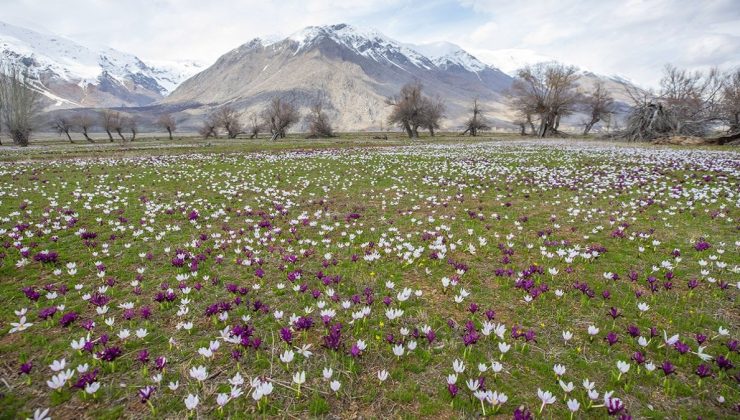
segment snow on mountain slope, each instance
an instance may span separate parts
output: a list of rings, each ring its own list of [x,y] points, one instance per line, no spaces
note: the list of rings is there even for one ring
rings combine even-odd
[[[409,45],[413,49],[420,52],[430,59],[438,67],[444,69],[457,65],[469,71],[476,72],[482,71],[493,66],[488,66],[464,50],[459,46],[455,44],[447,42],[437,42],[433,43]]]
[[[541,54],[531,50],[523,49],[500,49],[496,50],[477,50],[473,52],[484,61],[490,65],[499,69],[510,76],[515,76],[517,70],[525,66],[540,62],[557,61],[553,57]]]
[[[203,67],[195,63],[165,63],[161,66],[149,66],[137,57],[111,48],[91,48],[61,37],[0,22],[0,59],[24,65],[34,79],[34,84],[51,102],[50,107],[89,106],[137,106],[155,102]]]
[[[190,60],[187,61],[183,60],[170,61],[162,60],[148,60],[149,65],[153,75],[168,94],[174,90],[179,84],[203,70],[208,66],[202,62]]]
[[[331,39],[340,45],[363,56],[379,61],[385,61],[400,66],[405,63],[399,62],[399,58],[403,57],[417,67],[428,70],[435,67],[434,63],[428,58],[409,47],[387,37],[378,31],[361,29],[347,24],[337,24],[324,26],[310,26],[289,36],[288,39],[298,43],[298,47],[295,52],[297,54],[325,38]]]

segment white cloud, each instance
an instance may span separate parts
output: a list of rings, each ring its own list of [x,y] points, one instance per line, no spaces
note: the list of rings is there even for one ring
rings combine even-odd
[[[400,0],[360,1],[320,0],[248,1],[211,0],[137,0],[115,1],[78,0],[53,1],[3,0],[1,19],[9,23],[59,34],[89,45],[105,45],[136,54],[144,59],[213,61],[224,53],[257,36],[287,35],[306,26],[344,22],[356,25],[373,27],[403,42],[420,43],[439,41],[455,42],[482,58],[504,56],[509,52],[497,50],[525,50],[524,56],[553,57],[603,74],[620,74],[646,85],[655,85],[665,62],[702,69],[716,64],[727,67],[740,65],[740,8],[735,0],[696,1],[692,0],[631,0],[626,2],[610,0],[569,0],[524,2],[508,0],[440,0],[422,1]]]
[[[513,48],[537,52],[603,74],[620,74],[647,86],[655,86],[666,63],[700,69],[718,65],[726,69],[740,65],[740,9],[736,0],[720,0],[708,2],[698,2],[690,0],[618,1],[561,0],[557,1],[525,2],[490,0],[461,0],[460,4],[484,16],[485,22],[467,36],[463,34],[454,41],[473,51],[477,51],[482,59],[497,54],[496,50]],[[487,31],[492,26],[496,31]]]

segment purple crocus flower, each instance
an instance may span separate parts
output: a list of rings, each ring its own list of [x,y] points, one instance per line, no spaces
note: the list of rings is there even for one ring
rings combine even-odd
[[[700,364],[697,368],[695,372],[700,378],[703,378],[711,376],[712,372],[711,373],[711,368],[709,365],[705,364]]]
[[[523,406],[519,406],[514,412],[513,415],[513,419],[516,420],[532,420],[533,416],[529,409]]]
[[[360,356],[361,355],[361,351],[357,344],[353,344],[350,350],[350,356],[354,358],[356,358]]]
[[[341,343],[341,331],[342,327],[340,323],[336,323],[330,327],[328,334],[324,338],[324,345],[328,348],[336,351],[340,349]]]
[[[137,357],[137,358],[140,362],[144,364],[148,363],[149,359],[149,353],[147,349],[142,349],[144,350],[139,351]]]
[[[26,375],[30,374],[31,371],[33,366],[32,362],[28,362],[21,364],[19,372],[22,374],[26,374]]]
[[[704,240],[704,238],[700,238],[694,245],[694,248],[698,251],[704,251],[710,248],[711,246],[709,243]]]
[[[50,307],[44,308],[39,311],[38,315],[40,319],[45,320],[50,317],[54,317],[52,316],[57,312],[57,308],[56,306],[52,306]]]
[[[67,327],[78,319],[78,315],[76,312],[72,311],[63,315],[60,320],[60,325],[64,326],[62,327]]]
[[[433,329],[432,331],[431,328],[426,335],[427,341],[428,339],[429,344],[432,344],[436,337],[436,334]]]
[[[118,347],[108,347],[101,351],[97,354],[99,359],[106,361],[112,362],[123,354],[122,350]]]
[[[146,403],[153,395],[156,390],[156,387],[152,386],[146,386],[146,387],[139,389],[139,391],[138,392],[142,403]]]
[[[22,290],[26,297],[30,300],[35,302],[36,301],[40,298],[41,294],[33,288],[31,287],[24,287]]]
[[[611,331],[613,332],[609,332],[605,338],[605,339],[608,343],[610,346],[616,344],[618,341],[618,336],[615,332]]]
[[[606,403],[606,407],[609,415],[616,415],[621,411],[624,409],[624,405],[622,401],[620,399],[616,398],[609,398],[607,402]]]
[[[165,357],[163,356],[159,356],[155,358],[155,367],[156,369],[161,371],[162,370],[165,368],[167,362]]]
[[[292,332],[289,327],[284,327],[280,329],[280,338],[288,344],[292,344],[293,336]]]
[[[738,340],[731,340],[726,343],[726,345],[727,347],[730,352],[737,352],[738,350],[739,343]]]
[[[690,349],[690,347],[686,344],[680,341],[678,341],[674,344],[674,348],[681,354],[684,354],[688,352]]]
[[[663,371],[665,376],[667,376],[671,374],[675,374],[675,367],[670,361],[666,360],[667,361],[664,361],[660,367]]]
[[[633,325],[630,325],[628,328],[628,332],[630,336],[634,337],[638,337],[640,334],[640,330],[637,326]]]
[[[44,250],[36,254],[33,259],[36,261],[43,263],[56,263],[58,260],[58,254],[56,251],[52,251]]]
[[[723,355],[721,355],[717,357],[716,362],[719,368],[723,370],[729,370],[733,368],[734,366],[732,362],[727,358]]]
[[[294,323],[294,327],[298,330],[309,330],[313,325],[313,321],[312,317],[308,317],[300,316]]]
[[[89,384],[93,383],[97,381],[97,375],[100,369],[94,369],[93,371],[89,371],[80,375],[78,379],[73,386],[74,388],[83,389]]]

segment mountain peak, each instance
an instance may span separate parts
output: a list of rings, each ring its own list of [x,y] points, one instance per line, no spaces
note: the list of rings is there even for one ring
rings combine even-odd
[[[137,106],[153,102],[174,89],[178,84],[188,78],[199,68],[192,62],[184,66],[172,61],[161,67],[146,63],[136,56],[108,47],[87,46],[60,36],[0,22],[0,58],[23,65],[27,68],[40,92],[52,101],[55,107],[84,106]]]
[[[430,70],[435,68],[434,63],[422,54],[403,44],[388,37],[376,30],[360,28],[344,23],[319,26],[310,26],[292,34],[286,40],[296,43],[295,54],[312,48],[326,41],[331,41],[359,55],[378,62],[388,63],[404,70],[409,66]]]

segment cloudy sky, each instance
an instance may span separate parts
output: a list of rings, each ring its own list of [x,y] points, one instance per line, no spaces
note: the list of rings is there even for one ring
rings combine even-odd
[[[0,21],[58,34],[87,45],[104,45],[135,54],[146,60],[196,60],[209,63],[225,52],[255,37],[285,36],[309,25],[345,23],[378,30],[402,42],[413,43],[448,41],[458,44],[485,62],[516,66],[516,59],[554,58],[598,73],[624,76],[644,86],[655,86],[664,65],[669,62],[679,66],[700,69],[716,66],[728,68],[740,65],[740,0],[560,0],[556,1],[476,0],[379,0],[375,1],[309,0],[256,1],[245,0],[0,0]]]

